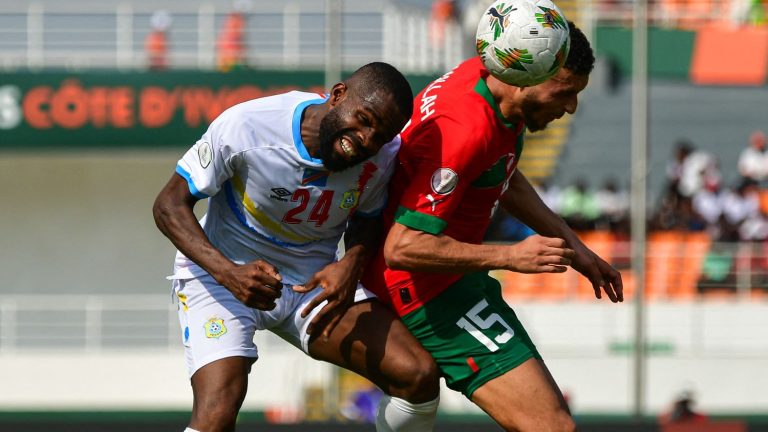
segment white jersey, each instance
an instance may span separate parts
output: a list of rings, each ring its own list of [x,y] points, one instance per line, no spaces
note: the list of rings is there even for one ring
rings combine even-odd
[[[394,168],[395,157],[400,145],[400,136],[384,146],[373,158],[340,172],[331,172],[325,169],[321,160],[310,156],[301,138],[300,124],[303,112],[309,105],[324,103],[326,98],[317,94],[294,91],[288,93],[244,102],[225,111],[210,126],[204,135],[178,162],[176,172],[187,180],[191,193],[199,198],[208,198],[208,211],[200,222],[210,242],[230,259],[239,264],[262,258],[277,268],[284,284],[303,284],[316,272],[334,260],[338,242],[352,213],[365,216],[375,216],[382,210],[386,200],[387,184]],[[180,279],[205,275],[205,271],[179,252],[176,257],[173,278]]]

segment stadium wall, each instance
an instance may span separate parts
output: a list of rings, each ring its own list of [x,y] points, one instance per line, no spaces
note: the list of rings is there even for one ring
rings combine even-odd
[[[700,410],[715,415],[768,413],[768,375],[764,372],[768,357],[768,341],[763,335],[768,323],[768,304],[720,302],[699,303],[685,302],[654,302],[648,306],[648,364],[646,409],[649,414],[656,415],[667,409],[682,391],[693,391]],[[0,393],[0,411],[59,410],[129,410],[162,411],[187,409],[192,401],[178,336],[165,347],[120,347],[85,349],[40,348],[9,350],[7,346],[0,354],[0,381],[6,391]],[[568,396],[573,411],[580,415],[609,414],[630,414],[632,409],[632,304],[615,305],[595,301],[553,303],[529,302],[512,304],[540,350],[559,385]],[[264,332],[257,336],[260,358],[251,374],[249,395],[243,408],[251,411],[298,410],[307,406],[312,388],[329,397],[336,391],[337,369],[310,359],[272,334]],[[444,389],[441,405],[443,412],[451,414],[480,414],[479,410],[458,394]],[[127,322],[122,331],[131,333],[133,323]]]
[[[295,89],[323,93],[324,76],[322,71],[290,71],[240,70],[227,73],[196,71],[138,72],[95,71],[75,73],[59,72],[15,73],[0,73],[0,149],[42,150],[100,148],[153,148],[173,146],[187,146],[196,141],[210,122],[228,107],[247,100]],[[435,77],[429,75],[410,75],[409,79],[415,93]]]

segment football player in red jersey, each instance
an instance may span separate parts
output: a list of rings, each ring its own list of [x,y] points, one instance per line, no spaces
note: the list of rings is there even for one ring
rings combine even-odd
[[[507,430],[526,431],[571,431],[576,429],[564,399],[537,350],[512,309],[503,301],[499,283],[487,275],[488,270],[503,269],[526,273],[563,272],[569,264],[590,280],[599,299],[603,290],[613,302],[624,301],[621,275],[582,243],[562,219],[546,207],[523,174],[515,168],[522,152],[524,128],[540,130],[553,120],[576,111],[579,93],[586,87],[594,62],[592,50],[583,33],[570,22],[571,50],[563,68],[551,79],[537,86],[523,88],[509,85],[491,77],[478,58],[470,59],[427,86],[415,99],[413,117],[402,134],[403,141],[398,157],[398,165],[390,185],[390,200],[384,216],[389,228],[385,244],[364,276],[363,284],[391,305],[414,335],[434,357],[448,386],[465,394]],[[483,245],[482,240],[494,212],[499,205],[540,234],[515,245]]]

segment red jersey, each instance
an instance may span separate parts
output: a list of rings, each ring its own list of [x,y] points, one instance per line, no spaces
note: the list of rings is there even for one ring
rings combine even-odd
[[[393,222],[436,235],[442,233],[462,242],[477,244],[481,243],[502,194],[506,188],[522,151],[524,123],[511,124],[504,119],[485,82],[488,72],[477,57],[463,63],[426,87],[415,99],[414,113],[404,131],[396,169],[390,184],[389,203],[384,213],[384,225],[389,228]],[[364,286],[375,293],[384,303],[390,303],[401,316],[415,310],[461,278],[463,274],[451,274],[393,270],[386,266],[381,250],[367,269],[362,281]]]

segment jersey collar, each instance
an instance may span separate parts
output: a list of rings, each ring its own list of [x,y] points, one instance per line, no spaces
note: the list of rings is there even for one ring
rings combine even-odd
[[[485,81],[481,76],[475,86],[474,91],[480,95],[489,104],[503,124],[508,128],[514,130],[518,129],[516,125],[508,121],[502,114],[499,107],[495,101],[492,94]]]
[[[314,99],[303,101],[295,108],[292,121],[293,140],[297,151],[302,158],[307,161],[319,164],[323,163],[322,159],[318,159],[311,157],[301,137],[301,120],[303,113],[308,106],[320,104],[324,103],[328,97],[320,99]]]

